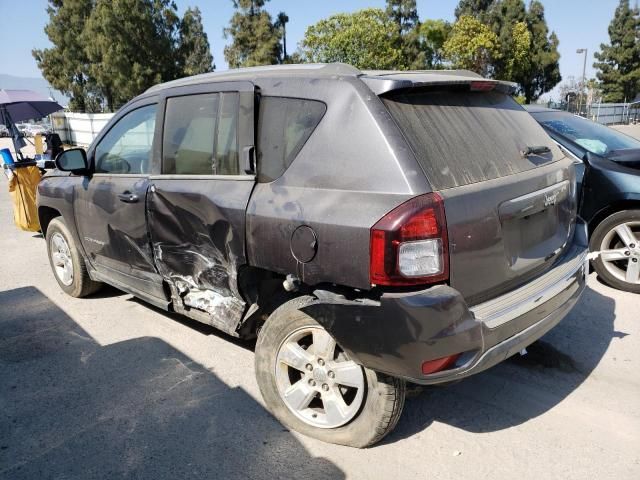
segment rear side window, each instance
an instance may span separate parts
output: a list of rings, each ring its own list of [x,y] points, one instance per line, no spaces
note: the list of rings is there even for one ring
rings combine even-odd
[[[431,91],[427,92],[411,92],[393,95],[382,99],[408,140],[434,189],[439,190],[485,181],[523,172],[562,158],[562,153],[530,115],[509,96],[498,92]],[[520,153],[528,146],[547,146],[552,150],[548,154],[524,156]]]
[[[270,182],[281,176],[291,164],[310,136],[322,118],[326,110],[326,105],[322,102],[311,100],[277,97],[262,97],[259,106],[258,133],[258,181],[263,182]]]
[[[239,106],[239,93],[224,93],[221,100],[216,138],[215,173],[219,175],[235,175],[239,174],[238,154],[238,128]]]
[[[239,103],[238,92],[216,93],[167,98],[163,139],[163,160],[162,173],[167,174],[218,175],[238,175],[238,141],[237,130]]]

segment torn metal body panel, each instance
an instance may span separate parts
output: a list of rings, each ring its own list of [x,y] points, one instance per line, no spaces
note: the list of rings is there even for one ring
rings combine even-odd
[[[158,272],[171,288],[174,310],[195,309],[205,312],[212,318],[208,323],[234,335],[245,311],[245,305],[237,283],[238,268],[246,263],[244,251],[244,212],[253,184],[250,180],[205,179],[199,180],[187,180],[159,177],[153,179],[153,186],[149,191],[147,199],[149,234]]]

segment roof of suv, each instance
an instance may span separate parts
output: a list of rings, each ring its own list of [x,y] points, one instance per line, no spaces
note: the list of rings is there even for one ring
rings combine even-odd
[[[361,78],[377,95],[392,90],[418,85],[427,85],[468,83],[473,80],[480,80],[485,81],[481,76],[473,72],[465,70],[420,70],[408,71],[380,70],[362,71],[350,65],[339,63],[329,64],[309,64],[275,65],[234,69],[222,72],[207,73],[175,80],[154,86],[148,89],[147,93],[157,92],[168,88],[220,81],[252,80],[262,78],[284,77],[289,78],[327,78],[348,77]],[[495,80],[485,80],[511,89],[515,84]]]

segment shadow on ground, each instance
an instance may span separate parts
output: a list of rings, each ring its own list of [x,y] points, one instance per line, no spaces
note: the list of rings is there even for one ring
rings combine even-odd
[[[445,423],[473,433],[496,431],[519,425],[550,410],[570,394],[590,375],[605,353],[613,338],[625,336],[623,332],[614,331],[615,301],[587,287],[580,301],[563,321],[540,340],[529,347],[527,355],[514,357],[484,372],[447,387],[433,387],[425,390],[420,396],[408,401],[396,431],[387,438],[386,442],[393,442],[420,432],[435,421]]]
[[[124,296],[128,295],[127,301],[133,302],[145,308],[152,310],[158,314],[183,325],[201,334],[217,336],[223,340],[250,351],[255,351],[256,339],[244,339],[232,336],[212,326],[192,319],[181,314],[162,309],[148,303],[134,296],[121,292]]]
[[[104,346],[99,345],[68,316],[35,288],[22,288],[0,293],[0,477],[14,480],[55,478],[76,479],[99,478],[218,478],[223,479],[268,478],[344,478],[343,473],[328,460],[310,456],[303,446],[242,389],[229,387],[214,375],[163,341],[155,338],[139,338]]]

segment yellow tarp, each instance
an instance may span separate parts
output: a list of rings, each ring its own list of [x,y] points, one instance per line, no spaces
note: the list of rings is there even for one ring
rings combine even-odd
[[[36,202],[36,194],[37,186],[41,178],[40,170],[35,166],[28,166],[30,167],[17,168],[13,171],[14,175],[9,181],[9,191],[12,198],[14,215],[14,221],[17,227],[23,230],[35,232],[40,230]]]

